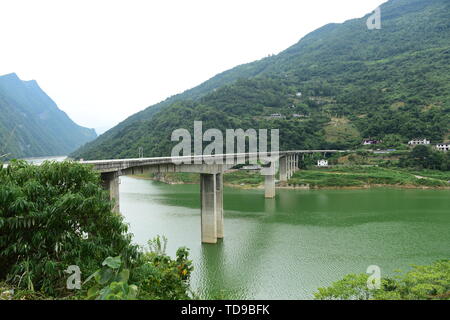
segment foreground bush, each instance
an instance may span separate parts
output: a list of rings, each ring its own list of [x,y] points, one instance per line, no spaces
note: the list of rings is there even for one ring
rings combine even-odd
[[[131,243],[131,236],[121,216],[112,212],[108,194],[102,190],[99,175],[87,166],[70,162],[46,162],[39,166],[30,165],[22,161],[14,161],[6,168],[0,167],[0,299],[179,299],[189,299],[189,280],[192,269],[187,249],[178,249],[176,261],[165,255],[160,238],[150,242],[151,250],[144,252]],[[65,271],[71,265],[79,266],[84,282],[80,290],[70,290],[66,288],[69,275]],[[87,277],[93,273],[92,279]]]
[[[137,256],[137,249],[131,245],[131,236],[127,234],[127,227],[120,216],[111,212],[111,206],[108,195],[101,188],[99,175],[87,167],[80,164],[65,162],[60,163],[46,162],[39,166],[30,165],[22,161],[11,162],[8,168],[0,168],[0,277],[17,287],[40,291],[50,295],[60,295],[65,289],[67,276],[64,272],[69,265],[78,265],[84,274],[94,271],[106,256],[121,254],[128,261]]]
[[[132,272],[132,280],[139,288],[139,298],[142,299],[174,300],[189,299],[190,295],[189,282],[191,273],[193,269],[192,263],[188,258],[188,249],[183,247],[178,249],[176,253],[176,259],[174,260],[167,255],[165,251],[166,242],[165,238],[161,239],[159,237],[149,242],[149,249],[145,254],[141,255],[137,264],[138,266]]]
[[[102,268],[98,270],[85,281],[88,284],[94,282],[93,286],[87,291],[87,299],[110,300],[131,300],[135,299],[154,300],[171,300],[190,299],[189,281],[192,270],[192,263],[188,258],[188,249],[184,248],[178,249],[176,261],[166,255],[165,250],[166,239],[163,237],[164,245],[164,249],[161,243],[161,238],[158,237],[148,242],[150,250],[140,256],[134,268],[128,269],[123,266],[120,256],[116,257],[108,257],[102,264]]]
[[[450,260],[443,260],[435,263],[429,266],[414,266],[412,270],[395,278],[389,278],[381,279],[381,285],[380,289],[369,289],[367,283],[369,275],[365,274],[351,274],[325,288],[321,288],[314,294],[316,299],[325,300],[367,300],[371,299],[376,300],[450,300]]]

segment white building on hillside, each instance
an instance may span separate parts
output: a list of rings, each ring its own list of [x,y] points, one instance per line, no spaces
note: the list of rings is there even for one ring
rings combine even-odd
[[[328,160],[321,159],[323,160],[318,160],[317,165],[319,167],[328,167]]]
[[[439,151],[441,151],[445,152],[450,151],[450,143],[441,143],[436,145],[436,149]]]
[[[426,139],[413,139],[407,143],[410,145],[430,145],[430,141]]]

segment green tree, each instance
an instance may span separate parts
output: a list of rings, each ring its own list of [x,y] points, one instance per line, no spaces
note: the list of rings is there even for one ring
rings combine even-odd
[[[106,257],[120,254],[124,259],[124,264],[130,264],[138,255],[137,248],[131,244],[131,235],[127,234],[127,228],[121,216],[112,212],[108,195],[101,187],[99,174],[87,166],[70,162],[46,162],[39,166],[30,165],[23,161],[12,161],[7,168],[0,167],[0,279],[5,280],[19,288],[26,288],[57,296],[64,292],[68,275],[64,271],[70,265],[78,265],[83,274],[89,274],[97,269],[99,261],[103,261]]]

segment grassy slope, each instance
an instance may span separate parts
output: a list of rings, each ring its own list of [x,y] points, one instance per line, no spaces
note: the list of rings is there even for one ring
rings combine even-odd
[[[288,182],[288,184],[298,185],[303,184],[308,184],[312,187],[361,187],[371,185],[406,186],[413,187],[449,187],[448,181],[450,177],[450,173],[430,170],[418,171],[420,170],[413,171],[403,170],[396,168],[366,167],[359,166],[351,166],[347,167],[343,167],[320,169],[303,170],[296,172],[292,178]]]
[[[301,170],[295,173],[292,178],[288,181],[287,185],[302,185],[309,184],[311,188],[344,187],[364,187],[372,185],[377,185],[407,187],[450,187],[450,172],[446,172],[430,170],[410,170],[394,168],[370,167],[366,166],[344,166],[332,168],[315,168],[307,170]],[[224,178],[224,184],[231,186],[236,186],[257,187],[263,184],[264,178],[259,172],[251,171],[243,171],[239,170],[225,173]],[[199,184],[199,175],[191,173],[166,173],[163,178],[162,182],[173,183]],[[155,175],[143,175],[137,176],[142,178],[157,179]]]

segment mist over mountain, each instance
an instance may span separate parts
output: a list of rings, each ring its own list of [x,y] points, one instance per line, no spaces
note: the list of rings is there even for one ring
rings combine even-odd
[[[382,26],[381,30],[369,30],[365,24],[371,14],[339,24],[328,24],[309,34],[292,46],[279,54],[237,67],[222,73],[196,87],[137,113],[73,153],[74,157],[93,159],[137,157],[140,146],[144,149],[144,156],[168,156],[174,144],[170,140],[172,130],[184,127],[192,132],[194,120],[202,120],[204,128],[217,128],[223,130],[230,128],[280,128],[281,149],[350,148],[358,146],[363,138],[369,138],[407,142],[410,138],[425,137],[436,143],[449,140],[450,124],[450,0],[390,0],[381,6]]]
[[[79,126],[70,119],[65,112],[61,111],[54,102],[39,86],[36,81],[21,81],[15,73],[0,76],[0,155],[9,154],[1,159],[63,155],[69,154],[82,145],[96,138],[95,130]]]

